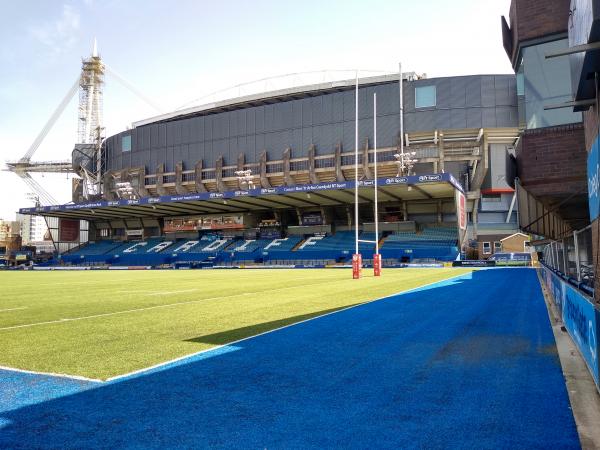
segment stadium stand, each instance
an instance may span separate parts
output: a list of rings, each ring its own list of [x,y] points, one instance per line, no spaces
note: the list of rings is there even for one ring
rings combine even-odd
[[[132,266],[155,266],[169,264],[183,264],[226,265],[249,264],[288,265],[300,264],[309,265],[323,265],[348,262],[354,252],[354,240],[355,236],[353,231],[339,231],[333,234],[294,236],[276,239],[246,239],[227,237],[214,233],[208,233],[197,239],[155,237],[137,241],[113,241],[105,240],[89,243],[62,256],[62,264],[77,265],[93,265],[108,264]],[[387,264],[419,260],[434,261],[450,261],[455,259],[458,253],[456,228],[430,226],[414,232],[401,231],[379,236],[372,232],[362,232],[359,236],[361,240],[373,241],[377,238],[380,243],[380,251]],[[358,249],[366,263],[370,261],[375,249],[375,243],[361,242]]]
[[[459,253],[457,245],[457,232],[456,228],[435,227],[425,227],[422,232],[395,232],[386,237],[382,247],[381,252],[383,258],[397,258],[404,262],[409,262],[418,259],[445,261],[451,261],[455,259]]]

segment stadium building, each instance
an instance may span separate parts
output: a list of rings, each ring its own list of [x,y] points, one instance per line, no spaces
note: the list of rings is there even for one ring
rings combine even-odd
[[[598,227],[597,191],[594,186],[594,176],[597,171],[598,125],[597,86],[594,82],[600,68],[600,58],[597,51],[600,4],[597,0],[553,0],[545,2],[545,13],[539,14],[539,5],[523,0],[512,0],[508,19],[502,18],[503,44],[517,77],[519,125],[523,130],[516,148],[521,229],[539,237],[532,243],[545,252],[544,261],[573,284],[592,294],[597,283]]]
[[[63,264],[173,265],[299,264],[318,265],[348,262],[354,252],[355,122],[355,79],[304,86],[236,98],[174,112],[134,123],[132,128],[103,140],[100,158],[93,158],[80,147],[73,152],[73,164],[101,174],[101,194],[84,199],[83,183],[74,183],[73,203],[20,209],[20,213],[44,215]],[[477,75],[428,79],[404,72],[401,91],[399,74],[361,78],[358,89],[358,138],[359,228],[362,240],[378,240],[385,263],[452,261],[462,252],[476,253],[479,246],[482,259],[501,249],[500,240],[518,231],[516,194],[512,186],[514,150],[519,134],[517,79],[514,75]],[[375,235],[374,188],[375,172],[378,180],[379,235]],[[360,243],[360,252],[367,261],[373,254],[374,244]],[[377,130],[374,134],[374,93],[376,100]],[[401,163],[400,152],[406,152],[408,168]]]

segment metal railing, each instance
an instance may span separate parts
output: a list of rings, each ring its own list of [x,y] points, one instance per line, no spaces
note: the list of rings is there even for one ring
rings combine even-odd
[[[592,289],[594,288],[595,277],[592,242],[592,231],[591,225],[581,230],[576,231],[571,235],[559,241],[552,242],[545,247],[543,251],[543,259],[546,265],[554,269],[584,285]]]

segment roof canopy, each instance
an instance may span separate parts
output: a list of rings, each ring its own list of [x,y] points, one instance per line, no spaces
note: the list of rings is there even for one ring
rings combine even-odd
[[[301,208],[323,206],[350,205],[354,203],[354,181],[312,184],[222,192],[193,193],[182,195],[147,197],[135,200],[98,201],[83,203],[23,208],[19,212],[23,214],[34,214],[52,217],[72,218],[85,220],[114,219],[137,217],[162,217],[220,213],[229,213],[291,208]],[[453,198],[456,190],[463,192],[462,187],[450,173],[387,178],[378,178],[378,202],[434,200],[434,199]],[[359,181],[359,203],[374,202],[374,180]]]

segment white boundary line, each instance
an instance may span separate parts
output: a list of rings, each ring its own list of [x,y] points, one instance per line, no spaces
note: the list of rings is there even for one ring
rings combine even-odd
[[[4,366],[0,366],[0,370],[36,375],[40,375],[52,377],[55,377],[71,379],[83,381],[88,381],[98,383],[103,383],[103,381],[99,379],[94,379],[76,375],[60,374],[56,373],[35,371],[16,368]]]
[[[5,312],[20,310],[28,309],[28,307],[26,306],[21,306],[23,307],[19,307],[4,309],[0,309],[0,313]]]
[[[472,271],[441,280],[430,283],[375,299],[369,300],[320,315],[257,334],[216,346],[183,356],[151,366],[113,377],[108,378],[104,381],[110,382],[129,377],[156,369],[168,365],[175,363],[188,358],[192,358],[201,354],[213,351],[238,343],[278,331],[314,320],[338,313],[367,304],[378,301],[405,294],[422,289],[426,287],[445,282],[471,274],[477,270]]]
[[[149,371],[178,362],[185,359],[194,357],[201,354],[213,351],[244,341],[307,322],[354,308],[370,303],[416,291],[432,285],[449,281],[472,274],[476,269],[469,272],[458,275],[392,294],[374,299],[366,301],[311,318],[270,330],[254,335],[189,354],[151,366],[103,380],[74,375],[45,372],[22,369],[0,365],[0,370],[27,374],[38,375],[91,382],[101,384],[118,380]]]
[[[317,283],[312,283],[296,286],[291,286],[265,291],[245,292],[237,294],[233,294],[228,296],[210,297],[196,300],[192,300],[152,306],[127,310],[118,311],[112,312],[72,318],[62,318],[56,320],[9,326],[0,328],[0,331],[4,331],[23,328],[27,328],[44,325],[64,323],[69,322],[110,316],[136,312],[170,307],[191,304],[220,299],[239,297],[285,290],[308,286],[314,286],[331,282],[329,280]],[[164,291],[168,294],[174,291]]]

